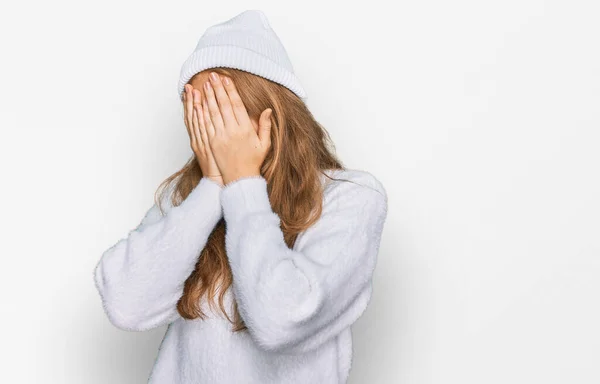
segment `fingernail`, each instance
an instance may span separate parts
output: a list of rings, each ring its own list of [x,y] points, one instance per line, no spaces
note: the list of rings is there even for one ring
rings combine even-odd
[[[216,73],[215,72],[211,72],[210,75],[210,76],[214,81],[218,80],[218,77]]]
[[[228,77],[224,77],[223,80],[223,82],[227,85],[231,84],[230,83],[230,81]]]
[[[210,82],[206,81],[204,85],[206,90],[209,90],[210,86]]]

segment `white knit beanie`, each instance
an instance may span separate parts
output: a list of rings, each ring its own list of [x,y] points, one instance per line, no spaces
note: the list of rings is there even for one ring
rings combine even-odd
[[[265,14],[258,10],[247,10],[228,20],[209,27],[201,37],[195,49],[182,66],[178,86],[178,93],[181,99],[185,84],[197,73],[210,68],[219,67],[227,67],[242,70],[265,78],[282,85],[288,88],[302,99],[306,99],[306,93],[295,74],[290,60],[280,40],[271,27]]]

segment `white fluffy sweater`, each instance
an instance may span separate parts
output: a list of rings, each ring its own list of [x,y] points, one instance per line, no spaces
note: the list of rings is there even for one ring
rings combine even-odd
[[[324,196],[322,216],[314,225],[299,235],[291,250],[284,241],[279,216],[271,209],[266,180],[261,176],[244,177],[222,187],[208,178],[203,178],[183,202],[173,208],[165,198],[167,209],[163,217],[155,204],[150,208],[137,228],[104,252],[94,271],[94,277],[107,317],[114,326],[127,331],[142,331],[169,324],[148,382],[152,384],[204,384],[287,383],[316,384],[345,383],[350,372],[352,359],[352,339],[350,327],[365,311],[372,293],[372,278],[387,210],[387,194],[381,183],[369,172],[345,169],[326,172],[331,176],[353,181],[331,181],[323,176]],[[233,274],[233,293],[248,331],[231,333],[231,323],[219,312],[213,312],[203,299],[201,304],[204,312],[210,314],[207,320],[186,320],[176,311],[176,304],[182,294],[184,282],[193,270],[198,257],[214,227],[223,217],[226,223],[226,251]],[[226,309],[232,307],[232,289],[225,296]]]

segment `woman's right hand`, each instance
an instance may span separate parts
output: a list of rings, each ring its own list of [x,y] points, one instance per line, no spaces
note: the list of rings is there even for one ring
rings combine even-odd
[[[184,92],[184,120],[190,139],[190,144],[202,171],[203,176],[207,177],[223,186],[223,180],[210,147],[208,138],[204,124],[204,120],[202,113],[201,94],[199,90],[193,88],[191,84],[186,84]]]

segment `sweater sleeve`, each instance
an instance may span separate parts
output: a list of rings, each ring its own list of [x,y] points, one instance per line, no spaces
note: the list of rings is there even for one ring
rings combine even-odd
[[[199,256],[215,226],[222,217],[220,198],[222,186],[208,178],[203,177],[183,202],[177,206],[169,208],[163,217],[156,203],[149,209],[140,224],[125,237],[105,251],[94,269],[94,280],[101,297],[104,310],[112,324],[121,329],[131,331],[142,331],[168,324],[179,317],[176,305],[182,294],[185,281],[194,269]]]
[[[271,209],[266,180],[261,176],[248,176],[225,185],[221,197],[226,227],[226,248],[233,275],[233,287],[239,311],[252,337],[259,347],[269,351],[291,354],[308,352],[336,336],[359,318],[367,307],[372,291],[372,274],[374,270],[382,231],[387,212],[387,194],[379,181],[374,178],[375,189],[350,182],[343,182],[328,195],[320,219],[298,237],[296,246],[291,249],[285,244],[279,216]]]

